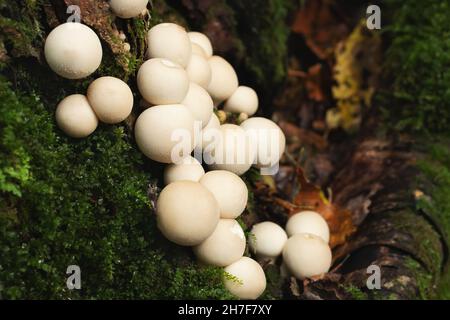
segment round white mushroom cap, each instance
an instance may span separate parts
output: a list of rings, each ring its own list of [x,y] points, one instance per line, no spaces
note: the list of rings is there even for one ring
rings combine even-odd
[[[208,61],[204,56],[194,53],[191,56],[191,57],[187,67],[186,66],[186,71],[191,82],[193,82],[199,85],[203,88],[207,89],[211,80],[212,73],[210,65]]]
[[[201,128],[205,127],[209,122],[213,113],[214,109],[213,101],[207,91],[197,84],[192,82],[191,81],[188,92],[185,98],[182,102],[192,113],[195,120],[201,122]]]
[[[51,31],[46,40],[44,49],[47,62],[52,70],[59,75],[68,79],[80,79],[88,76],[97,70],[101,63],[102,59],[102,46],[98,37],[94,31],[84,24],[68,22],[60,25]]]
[[[135,125],[135,136],[137,144],[141,151],[149,158],[155,161],[166,163],[177,163],[182,159],[190,155],[194,148],[194,119],[190,111],[183,105],[158,105],[145,110],[138,118]]]
[[[205,151],[205,162],[210,165],[210,167],[216,170],[225,170],[230,171],[238,175],[241,175],[248,171],[254,162],[255,156],[254,150],[251,143],[250,138],[242,128],[236,125],[230,124],[225,124],[220,127],[220,132],[217,139],[208,145],[206,149],[209,149],[209,153]]]
[[[268,119],[260,117],[255,117],[247,120],[242,123],[241,126],[245,131],[249,137],[251,142],[253,152],[255,153],[256,161],[256,167],[261,168],[267,168],[276,165],[279,161],[285,150],[286,143],[286,139],[284,134],[277,124]]]
[[[236,113],[244,113],[250,116],[254,115],[258,108],[259,104],[259,100],[256,92],[252,88],[245,86],[239,86],[235,92],[232,95],[226,102],[224,106],[224,110],[229,112]]]
[[[136,17],[140,15],[146,8],[149,0],[110,0],[109,3],[112,10],[116,15],[122,18],[126,19]]]
[[[221,218],[226,219],[234,219],[241,215],[246,208],[248,197],[248,188],[242,179],[232,172],[221,170],[209,171],[200,179],[200,183],[208,189],[215,197],[219,205]]]
[[[210,58],[213,54],[213,48],[210,40],[205,34],[198,32],[189,32],[188,35],[189,38],[192,43],[197,45],[201,47],[203,50],[207,58]]]
[[[166,186],[159,195],[156,206],[158,227],[167,239],[179,245],[186,246],[194,246],[198,245],[207,239],[214,231],[219,221],[219,208],[217,202],[212,194],[198,182],[188,181],[177,181]]]
[[[305,233],[301,234],[296,234],[288,239],[283,250],[283,259],[288,269],[292,274],[292,275],[301,280],[315,276],[319,276],[327,272],[331,266],[332,258],[331,250],[326,242],[321,238],[315,235]]]
[[[244,232],[238,222],[232,219],[221,219],[211,236],[199,245],[194,247],[193,250],[198,259],[205,264],[223,267],[230,265],[240,259],[244,253],[246,245],[246,240]]]
[[[250,248],[254,254],[259,257],[264,258],[275,258],[279,256],[282,252],[284,246],[288,238],[285,231],[281,227],[275,223],[266,221],[254,225],[250,233],[249,240],[249,244]]]
[[[137,82],[139,90],[144,99],[150,103],[155,105],[172,104],[179,104],[185,97],[189,88],[189,79],[185,70],[180,66],[166,59],[155,58],[147,61],[140,67],[137,77]]]
[[[191,42],[184,28],[174,23],[163,23],[156,25],[150,29],[147,36],[148,46],[147,56],[150,58],[162,58],[170,60],[178,64],[184,68],[188,65],[191,55]]]
[[[210,65],[212,74],[210,83],[207,89],[216,104],[226,100],[235,92],[239,84],[237,75],[234,69],[231,64],[221,57],[217,56],[212,56],[208,61]]]
[[[242,258],[225,268],[224,283],[225,286],[230,293],[241,299],[257,299],[264,291],[266,287],[266,279],[265,274],[261,266],[253,259],[246,257],[242,257]]]
[[[164,181],[166,185],[178,181],[192,181],[197,182],[204,176],[205,172],[198,160],[190,156],[188,156],[181,161],[181,163],[174,164],[170,164],[165,168],[164,173]]]
[[[92,82],[88,88],[87,95],[89,102],[99,119],[103,122],[109,124],[113,124],[120,123],[128,117],[132,111],[134,99],[132,91],[125,82],[117,78],[107,76],[99,78]]]
[[[286,225],[286,231],[289,237],[296,234],[305,233],[313,234],[320,237],[327,243],[329,242],[330,234],[329,227],[326,221],[319,213],[312,211],[303,211],[295,214],[290,217]]]
[[[56,112],[56,121],[60,129],[70,136],[76,138],[83,138],[88,136],[95,131],[98,125],[98,119],[95,113],[91,107],[88,100],[84,95],[79,94],[75,94],[67,97],[62,100],[57,107]]]

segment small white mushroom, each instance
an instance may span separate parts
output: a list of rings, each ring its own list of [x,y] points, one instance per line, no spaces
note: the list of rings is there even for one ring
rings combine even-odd
[[[88,76],[97,70],[101,63],[102,59],[102,46],[98,37],[94,31],[84,24],[68,22],[60,25],[50,32],[46,40],[45,45],[45,57],[50,67],[54,72],[63,77],[69,79],[80,79]]]
[[[232,172],[221,170],[209,171],[200,179],[200,183],[208,189],[215,197],[219,205],[221,218],[226,219],[234,219],[241,215],[246,208],[248,197],[248,188],[242,179]]]
[[[305,233],[313,234],[323,239],[327,243],[329,242],[330,234],[329,227],[326,221],[319,213],[312,211],[301,211],[291,216],[288,220],[286,227],[286,231],[289,237],[296,234]]]
[[[256,261],[247,257],[242,257],[242,258],[225,268],[224,283],[225,286],[232,294],[241,299],[257,299],[264,291],[266,287],[266,279],[264,271]]]
[[[164,178],[165,186],[173,182],[180,181],[192,181],[197,182],[204,176],[205,172],[198,160],[190,156],[188,156],[181,161],[181,163],[173,164],[167,166],[164,171]]]
[[[193,250],[198,259],[203,263],[216,266],[223,267],[230,265],[240,259],[244,254],[246,243],[244,232],[238,222],[232,219],[221,219],[211,236],[209,237],[199,245],[194,247]]]
[[[207,58],[210,58],[213,54],[213,48],[211,42],[208,37],[204,34],[199,32],[189,32],[188,35],[189,38],[192,43],[197,45],[201,47],[203,50]]]
[[[236,113],[244,113],[250,116],[254,115],[258,109],[259,103],[258,97],[256,93],[252,88],[245,86],[239,86],[235,92],[232,95],[226,102],[224,106],[224,110],[229,112]]]
[[[187,66],[186,71],[191,82],[195,83],[206,89],[208,87],[211,80],[212,73],[210,64],[209,64],[207,59],[200,55],[195,53],[193,53]]]
[[[207,239],[214,231],[219,221],[219,210],[217,202],[212,194],[204,187],[200,183],[191,181],[179,181],[170,184],[164,188],[160,194],[156,205],[157,221],[158,227],[167,239],[179,245],[186,246],[193,246],[198,245]]]
[[[284,246],[288,238],[285,231],[278,225],[272,222],[266,221],[254,225],[250,232],[249,241],[249,245],[252,252],[258,257],[265,259],[273,260],[281,254]]]
[[[70,136],[76,138],[83,138],[88,136],[95,131],[98,125],[98,119],[95,113],[91,107],[88,100],[84,95],[75,94],[67,97],[62,100],[57,107],[56,112],[56,121],[60,129]]]
[[[114,124],[119,123],[126,119],[130,114],[132,110],[134,100],[132,91],[125,82],[117,78],[106,76],[97,79],[90,84],[87,91],[87,97],[89,102],[100,121],[109,124]]]
[[[237,75],[233,67],[226,60],[221,57],[217,56],[212,56],[208,61],[211,67],[212,77],[211,75],[211,80],[207,89],[216,104],[226,100],[235,92],[239,84]]]
[[[286,139],[284,134],[277,124],[268,119],[260,117],[253,117],[255,118],[250,118],[242,123],[241,126],[249,137],[251,142],[252,148],[255,154],[256,158],[255,166],[259,168],[267,168],[277,164],[284,152],[286,144]]]
[[[191,111],[193,116],[196,121],[200,121],[203,129],[209,122],[213,113],[214,107],[213,102],[210,96],[204,88],[195,83],[191,82],[189,88],[188,92],[185,98],[181,103],[187,107]]]
[[[194,148],[194,119],[190,111],[183,105],[158,105],[145,110],[138,118],[135,125],[135,136],[137,144],[141,151],[149,158],[155,161],[166,163],[175,163],[191,154]]]
[[[136,17],[140,15],[146,8],[149,0],[110,0],[109,2],[112,10],[117,16],[126,19]]]
[[[185,97],[189,88],[189,79],[185,70],[177,64],[165,59],[156,58],[146,61],[140,68],[137,77],[137,82],[139,90],[144,99],[155,105],[170,104],[179,104]]]
[[[251,144],[250,138],[242,128],[236,125],[230,124],[225,124],[220,127],[219,140],[211,144],[205,149],[206,156],[205,161],[208,164],[215,170],[225,170],[230,171],[238,175],[242,175],[249,170],[253,163],[255,158],[255,154]]]
[[[288,239],[283,250],[283,259],[289,271],[297,278],[301,280],[316,276],[320,276],[328,271],[331,265],[332,259],[332,255],[331,250],[326,242],[320,237],[310,234],[303,233],[294,235]]]
[[[214,112],[206,126],[202,129],[201,133],[201,140],[197,141],[197,146],[196,144],[195,152],[199,154],[199,155],[203,155],[203,150],[207,150],[208,147],[211,143],[211,147],[212,149],[215,144],[215,139],[219,139],[218,138],[220,134],[220,122],[218,118]]]
[[[162,23],[155,26],[150,29],[147,36],[148,46],[147,56],[150,58],[162,58],[170,60],[178,64],[184,68],[188,65],[191,55],[191,43],[187,33],[183,27],[173,23]]]

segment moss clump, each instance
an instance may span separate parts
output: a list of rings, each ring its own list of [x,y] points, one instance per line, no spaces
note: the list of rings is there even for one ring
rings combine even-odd
[[[218,268],[199,269],[187,251],[170,244],[162,238],[156,228],[151,203],[147,195],[150,178],[142,168],[142,156],[131,145],[123,128],[119,126],[102,126],[90,137],[79,142],[66,137],[55,127],[52,108],[42,104],[37,95],[15,93],[3,78],[0,83],[1,168],[0,173],[0,282],[3,286],[1,294],[5,299],[34,298],[96,298],[221,298],[229,297],[222,285],[222,270]],[[82,272],[82,290],[69,291],[65,286],[66,269],[71,264],[80,265]]]
[[[381,95],[382,102],[390,121],[394,122],[397,129],[427,132],[449,132],[448,125],[450,118],[450,74],[448,70],[450,63],[450,42],[445,40],[450,33],[450,25],[447,20],[450,9],[449,1],[417,0],[404,1],[398,0],[390,0],[383,3],[385,13],[390,13],[391,24],[384,27],[387,36],[390,41],[389,48],[386,52],[384,70],[385,82],[390,84],[385,93]]]

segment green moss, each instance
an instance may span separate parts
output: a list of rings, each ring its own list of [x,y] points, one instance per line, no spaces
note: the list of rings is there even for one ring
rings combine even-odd
[[[368,299],[368,295],[359,288],[351,284],[349,285],[340,285],[341,288],[347,293],[355,300],[366,300]]]
[[[448,125],[450,119],[450,74],[448,70],[450,63],[450,42],[446,40],[450,34],[450,28],[448,12],[450,12],[450,5],[449,1],[417,0],[406,1],[396,0],[383,1],[383,12],[391,23],[383,28],[390,43],[385,56],[384,74],[385,82],[389,84],[384,93],[380,95],[382,104],[389,120],[398,129],[425,132],[449,132]]]
[[[427,138],[427,143],[423,143],[426,156],[418,161],[418,165],[423,174],[418,178],[417,185],[418,189],[424,191],[425,195],[419,199],[417,205],[421,209],[431,216],[437,222],[447,244],[449,243],[450,225],[450,156],[449,139],[444,137],[436,137],[435,142],[430,142]],[[438,288],[435,298],[444,299],[450,297],[450,275],[448,262]]]

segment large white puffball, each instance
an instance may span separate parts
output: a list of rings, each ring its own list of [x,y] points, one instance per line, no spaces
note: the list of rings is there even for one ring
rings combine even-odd
[[[177,64],[165,59],[156,58],[146,61],[140,68],[137,77],[137,82],[139,90],[145,100],[154,105],[171,104],[179,104],[185,97],[189,88],[189,79],[185,70]]]
[[[213,54],[213,48],[211,43],[208,37],[202,33],[198,32],[189,32],[188,35],[189,38],[192,43],[197,45],[201,47],[205,53],[207,58],[210,58]]]
[[[175,163],[190,155],[195,146],[194,141],[194,119],[190,111],[183,105],[163,105],[152,107],[144,111],[138,118],[135,125],[135,136],[137,144],[141,151],[149,158],[155,161],[166,163]]]
[[[283,259],[289,271],[297,278],[301,280],[321,275],[327,272],[331,266],[332,258],[331,250],[326,242],[320,237],[310,234],[302,233],[304,234],[296,234],[288,239],[283,250]]]
[[[256,92],[252,88],[245,86],[239,86],[235,92],[232,95],[226,102],[224,106],[224,110],[229,112],[236,113],[244,113],[248,116],[251,116],[255,114],[258,108],[259,104],[259,100]]]
[[[210,96],[204,88],[195,83],[191,82],[189,88],[188,92],[185,98],[182,102],[192,113],[195,120],[201,122],[201,128],[206,126],[210,120],[214,110],[213,102]]]
[[[244,232],[238,222],[232,219],[221,219],[211,236],[199,245],[193,248],[194,253],[200,261],[207,264],[221,267],[225,267],[237,261],[243,256],[246,245],[246,240]]]
[[[242,257],[242,258],[225,268],[224,283],[225,286],[232,294],[241,299],[257,299],[264,291],[266,287],[266,279],[265,274],[261,266],[253,259],[246,257]]]
[[[286,143],[286,139],[284,134],[277,124],[268,119],[260,117],[255,117],[247,120],[242,123],[241,126],[245,131],[249,137],[251,142],[252,148],[255,153],[256,161],[256,167],[261,168],[272,167],[278,163],[285,150]]]
[[[266,221],[254,225],[250,233],[249,240],[249,244],[250,248],[255,255],[262,258],[268,258],[270,259],[278,257],[282,252],[284,246],[288,238],[285,231],[278,225],[272,222]]]
[[[226,60],[221,57],[217,56],[212,56],[208,61],[210,65],[212,74],[210,83],[207,89],[216,104],[226,100],[237,90],[239,84],[237,75],[233,67]]]
[[[179,245],[186,246],[194,246],[198,245],[207,239],[214,231],[219,221],[219,208],[217,202],[212,194],[204,187],[200,183],[191,181],[177,181],[166,186],[159,195],[156,206],[157,222],[159,228],[166,238]]]
[[[148,49],[147,56],[150,58],[162,58],[170,60],[178,64],[184,68],[188,65],[191,55],[191,43],[187,33],[183,27],[173,23],[163,23],[156,25],[150,29],[147,36],[148,44]]]
[[[305,233],[313,234],[320,237],[327,243],[329,242],[330,234],[329,227],[326,221],[319,213],[312,211],[302,211],[291,216],[288,220],[286,227],[286,231],[289,237],[296,234]]]
[[[149,0],[110,0],[109,2],[112,10],[117,16],[126,19],[136,17],[140,15],[146,8]]]
[[[126,119],[130,114],[132,110],[134,100],[132,91],[125,82],[117,78],[106,76],[97,79],[90,84],[87,91],[87,97],[91,106],[100,120],[105,123],[110,124],[114,124],[119,123]]]
[[[180,181],[192,181],[197,182],[204,176],[205,172],[198,160],[190,156],[185,158],[179,163],[175,164],[171,164],[166,167],[164,171],[164,181],[166,185],[167,185],[173,182]]]
[[[62,100],[57,107],[56,112],[56,121],[59,128],[69,136],[76,138],[83,138],[88,136],[95,131],[98,125],[98,118],[90,105],[87,98],[83,95],[75,94],[67,97]]]
[[[207,89],[211,80],[212,73],[210,65],[205,57],[199,54],[193,53],[191,57],[187,67],[186,66],[186,71],[191,82],[193,82],[199,85],[203,88]]]
[[[200,179],[200,183],[208,189],[214,195],[218,202],[220,210],[221,218],[226,219],[234,219],[242,214],[246,207],[248,198],[248,188],[242,179],[232,172],[221,170],[209,171]]]
[[[204,161],[216,170],[225,170],[230,171],[238,175],[242,175],[249,170],[253,163],[255,158],[255,154],[251,143],[250,138],[242,128],[236,125],[230,124],[225,124],[220,127],[220,132],[218,138],[205,148],[206,157]]]
[[[101,63],[102,59],[102,45],[97,35],[92,29],[85,25],[80,23],[71,23],[63,23],[51,31],[46,40],[44,49],[47,62],[52,70],[59,75],[68,79],[80,79],[88,76],[97,70]]]

